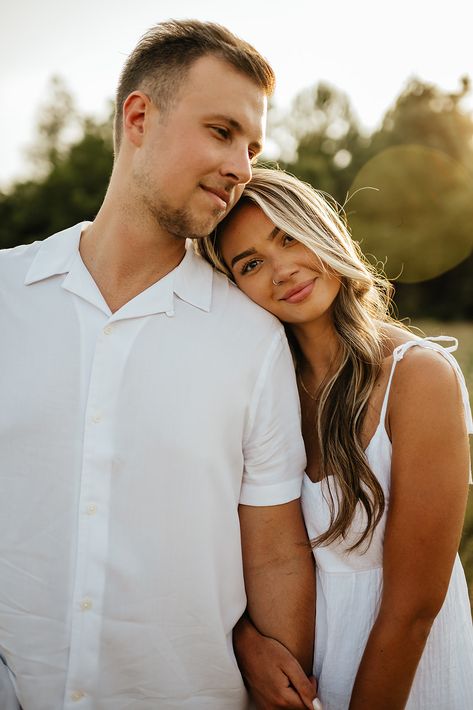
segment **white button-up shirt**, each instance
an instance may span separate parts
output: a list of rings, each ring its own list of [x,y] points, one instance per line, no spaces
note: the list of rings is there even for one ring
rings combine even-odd
[[[299,497],[305,459],[299,425],[298,399],[290,354],[281,326],[190,250],[176,269],[112,314],[82,261],[78,249],[82,224],[46,240],[0,253],[0,653],[24,710],[86,709],[91,710],[239,710],[246,707],[247,697],[232,651],[231,631],[246,605],[241,559],[238,505],[278,505]]]

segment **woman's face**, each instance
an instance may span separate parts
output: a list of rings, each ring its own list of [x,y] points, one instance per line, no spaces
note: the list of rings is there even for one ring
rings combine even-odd
[[[330,313],[331,307],[340,289],[340,279],[332,272],[323,269],[320,260],[305,246],[277,228],[257,205],[246,203],[237,207],[220,234],[222,252],[225,262],[231,271],[238,287],[255,302],[270,312],[283,322],[289,324],[301,324],[314,321]]]

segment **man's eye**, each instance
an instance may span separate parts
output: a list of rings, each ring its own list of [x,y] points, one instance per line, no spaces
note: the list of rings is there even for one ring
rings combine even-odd
[[[225,128],[217,126],[214,126],[213,129],[215,132],[219,134],[222,138],[227,139],[229,136],[229,130]]]

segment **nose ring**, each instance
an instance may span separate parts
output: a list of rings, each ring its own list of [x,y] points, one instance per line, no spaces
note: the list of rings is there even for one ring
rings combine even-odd
[[[273,278],[272,281],[273,285],[277,286],[281,284],[279,283],[283,283],[280,281],[276,282]]]

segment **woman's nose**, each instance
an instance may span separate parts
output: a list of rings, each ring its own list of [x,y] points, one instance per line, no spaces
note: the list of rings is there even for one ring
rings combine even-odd
[[[298,271],[297,265],[290,263],[278,262],[273,265],[273,276],[272,280],[275,285],[278,285],[291,279]]]

